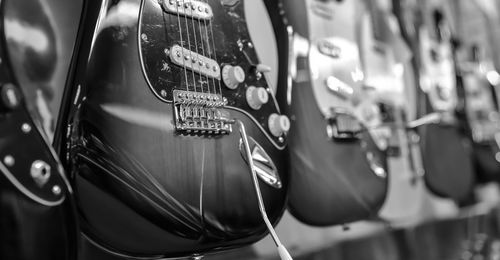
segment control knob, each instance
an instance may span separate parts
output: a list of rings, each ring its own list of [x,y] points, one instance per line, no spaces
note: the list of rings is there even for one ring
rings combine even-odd
[[[225,65],[222,70],[222,78],[225,85],[230,89],[236,89],[240,83],[242,83],[245,79],[245,73],[243,69],[239,66],[237,66]]]
[[[290,121],[288,117],[284,115],[279,115],[275,113],[272,113],[268,120],[268,126],[271,133],[273,135],[276,137],[280,137],[282,134],[286,134],[289,131],[290,127]]]
[[[267,91],[262,87],[257,87],[251,86],[247,88],[246,93],[246,97],[248,105],[253,109],[256,110],[260,109],[262,105],[267,103],[269,99],[269,95]]]

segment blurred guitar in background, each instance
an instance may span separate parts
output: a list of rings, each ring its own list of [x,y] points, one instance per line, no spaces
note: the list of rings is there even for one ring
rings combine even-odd
[[[385,150],[377,145],[377,140],[366,129],[367,124],[378,124],[381,120],[381,114],[377,105],[365,97],[363,86],[364,73],[362,69],[357,42],[357,28],[363,8],[363,1],[353,0],[342,1],[296,0],[287,0],[283,2],[286,17],[293,28],[294,33],[290,35],[290,80],[288,86],[280,85],[277,94],[281,106],[291,119],[291,127],[289,135],[290,157],[290,186],[289,207],[291,214],[301,221],[310,225],[323,226],[347,223],[358,220],[376,217],[377,213],[384,201],[387,190],[387,160]]]
[[[469,201],[475,180],[475,174],[472,160],[471,145],[457,119],[456,112],[459,106],[450,27],[442,3],[433,0],[401,1],[393,1],[403,35],[414,54],[414,67],[418,81],[418,85],[416,89],[418,118],[437,118],[437,120],[420,125],[417,129],[420,139],[423,164],[425,171],[424,178],[426,185],[434,194],[460,202]]]
[[[365,75],[364,84],[365,91],[369,93],[368,98],[377,103],[382,115],[382,122],[371,126],[370,132],[380,138],[379,147],[388,151],[389,173],[389,193],[384,205],[379,214],[384,219],[390,221],[394,224],[407,222],[419,217],[425,190],[422,179],[423,169],[418,141],[418,135],[408,127],[409,122],[416,120],[416,104],[417,100],[414,75],[411,60],[412,54],[410,49],[400,34],[397,19],[392,13],[392,3],[388,1],[365,1],[368,8],[363,18],[360,28],[360,45],[363,70]]]

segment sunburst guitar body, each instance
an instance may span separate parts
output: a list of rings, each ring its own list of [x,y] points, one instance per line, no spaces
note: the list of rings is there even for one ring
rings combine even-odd
[[[247,27],[244,8],[253,1],[121,0],[117,1],[87,1],[78,55],[74,61],[75,72],[64,98],[70,109],[66,111],[62,150],[73,176],[73,184],[78,193],[77,202],[81,216],[83,233],[88,240],[109,252],[123,256],[160,258],[195,255],[251,244],[268,234],[261,214],[248,161],[253,160],[265,210],[271,223],[276,224],[285,210],[288,184],[286,153],[288,120],[280,111],[264,73],[270,68],[260,63]],[[275,1],[264,1],[276,32],[287,32],[279,16],[279,9]],[[251,155],[247,154],[240,121],[245,127]],[[277,83],[286,82],[286,54],[282,72]]]

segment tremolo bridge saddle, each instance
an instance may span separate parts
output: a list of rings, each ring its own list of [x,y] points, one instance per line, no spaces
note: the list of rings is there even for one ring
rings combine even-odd
[[[173,90],[173,100],[175,120],[175,127],[177,131],[183,134],[214,135],[227,134],[231,133],[232,129],[231,124],[235,123],[229,116],[229,112],[222,109],[227,103],[227,100],[219,94],[203,93],[179,90]]]

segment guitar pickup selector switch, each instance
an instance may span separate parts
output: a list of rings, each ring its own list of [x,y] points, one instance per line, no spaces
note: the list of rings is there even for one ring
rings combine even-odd
[[[253,109],[256,110],[260,109],[262,105],[267,103],[269,99],[269,95],[265,88],[259,87],[250,86],[246,91],[246,97],[248,105]]]
[[[279,137],[288,132],[290,128],[290,121],[288,117],[284,115],[279,115],[275,113],[272,113],[268,120],[268,126],[270,131],[275,137]]]
[[[222,70],[222,77],[223,81],[227,88],[232,89],[236,89],[240,83],[242,83],[245,79],[245,73],[243,69],[239,66],[237,66],[225,65]]]

